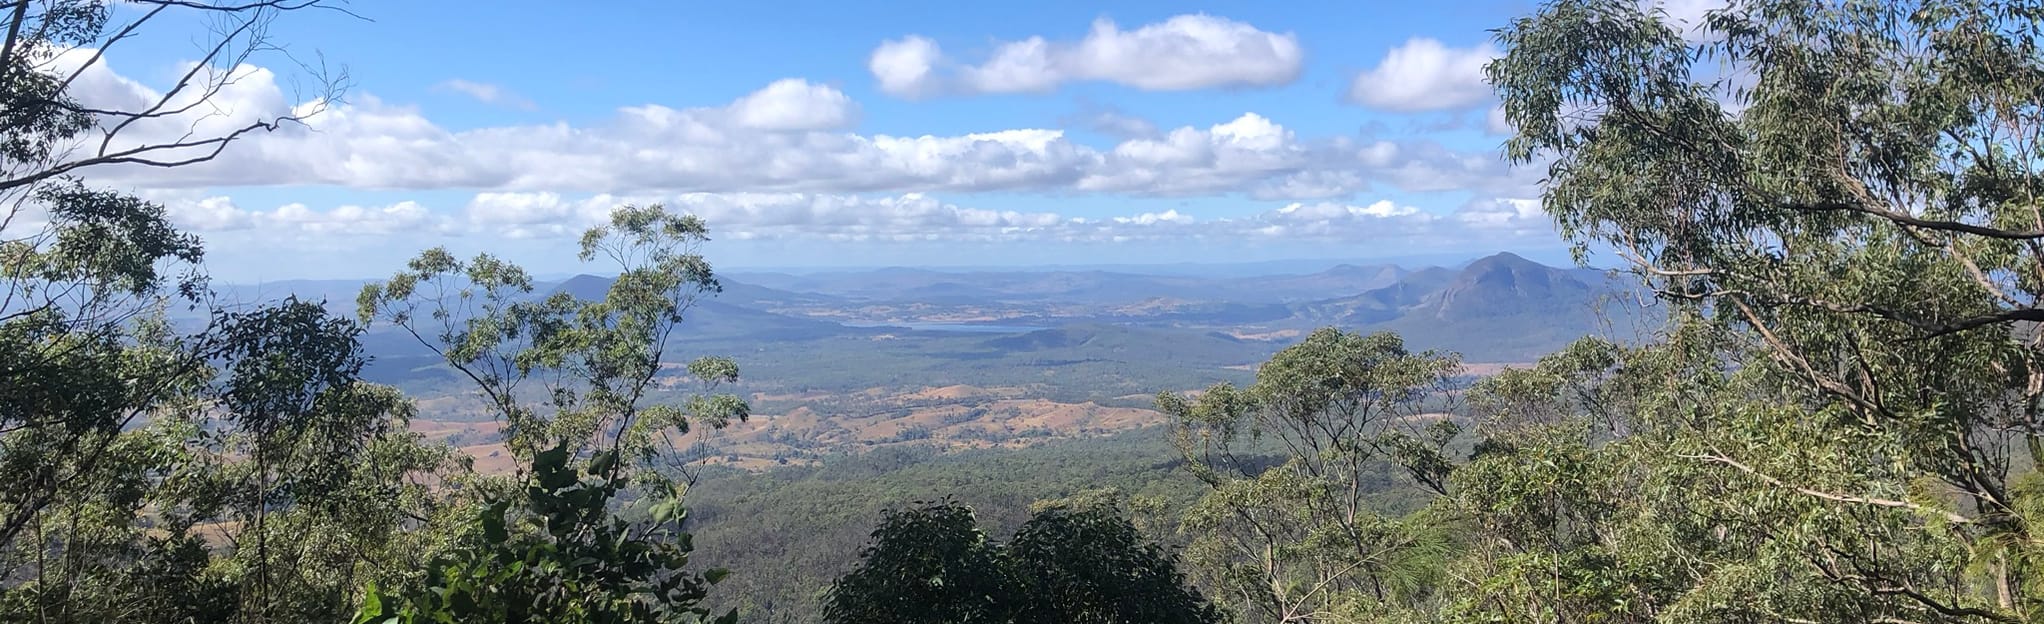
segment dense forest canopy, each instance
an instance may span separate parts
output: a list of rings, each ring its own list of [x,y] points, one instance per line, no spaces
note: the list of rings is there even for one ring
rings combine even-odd
[[[2044,203],[2043,4],[2023,1],[1847,2],[1739,0],[1688,27],[1632,0],[1554,0],[1494,31],[1501,54],[1485,68],[1512,133],[1503,150],[1518,165],[1546,170],[1541,206],[1581,255],[1616,254],[1665,309],[1666,325],[1648,342],[1593,339],[1470,383],[1456,354],[1415,349],[1397,334],[1330,327],[1300,338],[1260,365],[1249,382],[1157,395],[1166,427],[1088,446],[878,468],[900,449],[758,474],[703,469],[680,437],[753,418],[734,359],[684,352],[675,337],[722,284],[701,251],[710,225],[659,205],[620,205],[579,240],[579,259],[614,277],[594,296],[539,291],[530,272],[499,257],[428,250],[360,294],[354,319],[315,301],[231,302],[209,290],[202,243],[151,201],[92,181],[110,167],[182,168],[324,111],[318,106],[223,126],[186,117],[236,79],[231,67],[284,49],[268,35],[275,20],[338,8],[322,2],[0,1],[0,406],[0,621],[43,622],[885,622],[2044,622],[2044,349]],[[412,431],[413,398],[364,380],[366,328],[398,332],[433,354],[500,428],[513,468],[503,475],[475,471],[472,458]],[[212,23],[206,55],[156,100],[116,109],[72,97],[80,50],[97,56],[182,14]],[[769,561],[818,562],[793,548],[871,538],[863,550],[798,574],[808,597],[728,595],[730,589],[785,590]],[[988,477],[1057,481],[977,498],[984,510],[914,491]],[[700,499],[720,540],[704,566],[687,507]],[[346,75],[299,62],[327,106],[345,96]],[[1067,463],[1040,476],[1009,469],[1015,456]],[[780,549],[733,546],[749,538],[787,540]]]

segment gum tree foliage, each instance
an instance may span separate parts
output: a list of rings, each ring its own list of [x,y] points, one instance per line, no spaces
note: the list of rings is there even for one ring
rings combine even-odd
[[[614,477],[617,451],[601,451],[580,471],[571,465],[567,446],[558,446],[536,454],[520,514],[511,515],[511,501],[495,500],[474,517],[473,539],[433,565],[422,590],[388,597],[372,585],[354,621],[358,624],[447,622],[736,623],[736,609],[712,619],[708,610],[699,606],[712,586],[729,573],[717,568],[698,575],[683,571],[691,552],[690,536],[678,529],[685,515],[674,499],[652,507],[651,522],[635,524],[611,514],[607,506],[625,485]]]
[[[1251,387],[1217,384],[1195,397],[1160,394],[1157,407],[1172,418],[1174,443],[1189,470],[1209,487],[1208,494],[1186,511],[1180,528],[1191,537],[1187,558],[1218,602],[1250,621],[1292,622],[1363,621],[1420,601],[1438,584],[1437,570],[1448,540],[1440,523],[1426,515],[1403,516],[1380,495],[1397,485],[1387,476],[1402,471],[1429,491],[1444,492],[1450,468],[1445,448],[1461,429],[1443,415],[1426,413],[1426,402],[1441,399],[1449,378],[1461,368],[1453,355],[1409,351],[1395,333],[1359,334],[1322,328],[1263,363]]]
[[[1077,509],[1058,505],[1038,510],[1006,544],[987,540],[970,508],[948,501],[886,511],[857,567],[833,583],[827,595],[822,619],[833,624],[888,623],[1065,623],[1098,624],[1126,623],[1187,624],[1219,622],[1220,616],[1176,568],[1176,557],[1149,541],[1112,506],[1091,506]]]
[[[1687,31],[1631,0],[1560,0],[1497,31],[1504,55],[1486,68],[1515,134],[1504,146],[1514,160],[1547,169],[1542,205],[1579,251],[1621,256],[1670,310],[1664,333],[1644,345],[1585,340],[1530,367],[1489,377],[1467,393],[1472,440],[1466,451],[1428,454],[1433,439],[1300,445],[1283,438],[1265,464],[1210,443],[1289,424],[1286,402],[1312,407],[1345,377],[1321,365],[1323,384],[1274,383],[1266,394],[1218,388],[1191,402],[1166,398],[1196,472],[1248,464],[1187,518],[1186,528],[1242,527],[1194,540],[1235,546],[1222,557],[1192,557],[1224,602],[1255,621],[1654,622],[2044,622],[2040,416],[2039,295],[2044,286],[2044,207],[2038,200],[2044,115],[2044,4],[2016,1],[1872,2],[1736,1]],[[1320,514],[1330,480],[1298,479],[1294,468],[1377,447],[1433,497],[1416,516],[1388,522],[1376,513]],[[1450,527],[1440,547],[1425,546],[1424,526]],[[1288,351],[1259,373],[1283,380]],[[1350,559],[1287,574],[1301,562],[1324,562],[1336,552]],[[1420,592],[1398,591],[1397,578],[1425,579]],[[1346,542],[1391,548],[1333,550]]]
[[[738,378],[734,361],[706,356],[677,369],[669,366],[666,355],[696,298],[719,288],[708,263],[696,251],[708,234],[701,220],[656,206],[623,206],[581,238],[581,260],[606,260],[618,273],[601,300],[579,300],[570,292],[538,293],[528,272],[486,254],[461,262],[443,249],[427,250],[387,282],[366,286],[358,301],[362,321],[387,323],[412,334],[475,384],[489,413],[503,422],[507,446],[522,460],[516,482],[483,483],[479,513],[468,522],[462,550],[430,563],[424,583],[370,594],[357,615],[358,622],[514,621],[519,622],[695,622],[710,617],[699,603],[726,571],[686,572],[693,539],[681,529],[685,487],[659,469],[682,469],[677,440],[695,421],[715,427],[747,416],[750,408],[735,395],[707,393]],[[680,399],[663,388],[686,379],[705,389]],[[637,498],[628,509],[612,509],[611,502],[629,487]],[[569,465],[586,462],[586,479]],[[735,610],[716,621],[735,621]]]
[[[491,414],[503,421],[507,445],[523,458],[562,443],[578,458],[606,449],[621,451],[630,461],[617,463],[620,471],[654,459],[675,448],[674,437],[689,432],[691,418],[714,427],[748,416],[748,407],[735,395],[707,393],[718,385],[737,380],[737,365],[727,358],[702,357],[679,370],[667,369],[666,353],[697,297],[720,289],[708,263],[696,250],[708,238],[704,222],[692,215],[677,215],[657,206],[620,206],[607,223],[586,231],[580,242],[582,261],[601,260],[618,272],[602,300],[581,301],[569,292],[536,293],[533,278],[521,268],[484,253],[464,262],[438,247],[423,253],[389,281],[367,286],[359,297],[360,317],[365,323],[384,322],[411,333],[477,386]],[[649,401],[664,377],[691,377],[707,390],[689,395],[681,405]]]
[[[89,188],[77,177],[110,166],[173,167],[210,160],[234,140],[318,114],[319,105],[217,134],[200,125],[206,103],[232,80],[221,68],[278,56],[266,28],[283,13],[323,7],[319,2],[256,2],[232,6],[153,0],[116,4],[100,0],[23,0],[0,4],[0,190],[0,384],[10,389],[0,408],[0,430],[8,433],[0,479],[11,486],[0,500],[0,549],[14,543],[39,511],[55,502],[67,485],[98,469],[112,434],[162,402],[200,366],[193,349],[171,336],[149,335],[156,344],[139,345],[133,322],[152,314],[162,299],[198,306],[205,283],[195,267],[203,254],[197,238],[171,227],[159,206],[122,193]],[[195,15],[212,18],[218,28],[194,66],[156,99],[125,108],[78,100],[71,89],[93,60],[156,25]],[[323,102],[336,102],[345,79],[319,74]],[[170,140],[151,140],[177,127]]]
[[[333,621],[346,612],[360,583],[402,575],[395,563],[434,551],[432,531],[424,530],[441,505],[428,491],[420,475],[442,472],[456,464],[452,449],[426,446],[404,426],[413,412],[410,401],[392,389],[356,381],[364,361],[357,338],[361,330],[352,320],[330,316],[322,305],[293,298],[271,307],[224,315],[219,379],[180,424],[165,414],[162,427],[180,426],[195,446],[167,479],[158,507],[183,515],[180,521],[238,525],[238,530],[221,533],[231,541],[232,555],[221,564],[230,576],[246,578],[240,597],[242,618],[266,621],[305,619]]]
[[[391,391],[358,383],[354,328],[305,301],[235,307],[212,299],[198,266],[204,254],[199,239],[172,226],[160,205],[92,186],[83,178],[113,169],[174,169],[212,159],[237,140],[300,121],[339,100],[345,79],[292,59],[267,33],[286,14],[329,8],[319,1],[219,3],[175,1],[21,0],[0,5],[0,333],[0,621],[91,622],[338,620],[347,613],[357,581],[385,575],[394,553],[430,551],[428,541],[397,531],[435,513],[412,475],[446,466],[451,457],[403,430],[409,407]],[[190,68],[148,98],[111,103],[75,91],[89,65],[148,31],[208,23]],[[235,66],[279,60],[304,69],[316,87],[312,103],[279,116],[222,123],[214,98],[236,78]]]
[[[1542,205],[1580,250],[1613,249],[1674,308],[1667,338],[1644,348],[1587,345],[1491,384],[1498,420],[1487,453],[1455,473],[1461,502],[1484,528],[1459,617],[1473,620],[2034,622],[2044,618],[2044,541],[2039,535],[2040,400],[2044,395],[2036,303],[2044,286],[2044,205],[2038,201],[2044,132],[2044,4],[2023,1],[1849,2],[1737,1],[1686,32],[1630,1],[1555,1],[1497,32],[1505,54],[1487,68],[1516,134],[1505,143],[1511,158],[1548,169]]]

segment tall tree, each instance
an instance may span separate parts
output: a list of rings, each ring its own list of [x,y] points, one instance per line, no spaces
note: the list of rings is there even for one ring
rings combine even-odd
[[[1418,604],[1435,584],[1431,576],[1444,552],[1442,525],[1426,517],[1403,518],[1388,495],[1404,486],[1393,478],[1401,468],[1418,484],[1435,492],[1445,491],[1449,468],[1446,446],[1461,430],[1444,414],[1425,409],[1441,407],[1448,378],[1459,371],[1459,361],[1450,355],[1408,351],[1398,335],[1383,333],[1366,335],[1323,328],[1259,367],[1254,385],[1244,389],[1221,383],[1192,398],[1166,393],[1158,398],[1159,409],[1172,417],[1173,441],[1192,473],[1211,487],[1207,495],[1186,512],[1182,528],[1193,537],[1188,557],[1218,600],[1244,617],[1273,622],[1355,621],[1369,617],[1383,617]]]
[[[346,78],[290,57],[268,32],[284,14],[332,8],[320,1],[213,3],[169,0],[20,0],[0,3],[0,337],[0,579],[0,619],[43,622],[252,621],[307,615],[336,620],[352,601],[353,575],[373,572],[414,507],[395,504],[420,493],[412,473],[443,465],[446,457],[403,431],[405,404],[390,391],[355,383],[353,330],[305,302],[228,311],[214,306],[198,266],[204,254],[199,239],[172,226],[160,205],[91,186],[82,178],[114,170],[174,169],[214,159],[236,141],[304,120],[339,101]],[[198,58],[166,88],[118,100],[82,90],[104,59],[148,32],[201,21],[215,28],[201,36]],[[267,115],[245,109],[223,116],[216,107],[225,90],[265,58],[306,69],[316,90],[308,105]],[[379,498],[374,510],[340,503],[343,494]],[[284,561],[319,561],[322,569],[275,565]],[[222,550],[214,537],[248,546]],[[183,308],[180,323],[168,320],[172,308]]]
[[[428,445],[404,427],[411,405],[397,392],[355,380],[361,361],[353,322],[328,316],[320,304],[289,300],[278,305],[222,315],[217,329],[190,340],[207,340],[206,357],[137,426],[105,434],[100,457],[26,523],[25,546],[6,553],[11,582],[0,590],[0,619],[57,622],[154,622],[166,618],[208,622],[339,621],[350,611],[360,581],[404,578],[402,563],[434,551],[430,531],[421,531],[440,511],[425,482],[444,477],[454,461],[452,450]],[[161,332],[149,332],[139,344],[175,353],[188,346]],[[127,361],[147,373],[164,360]]]
[[[441,621],[471,618],[524,622],[696,621],[710,618],[699,602],[726,571],[686,572],[693,539],[681,530],[686,479],[678,483],[670,471],[686,469],[675,440],[695,423],[717,427],[750,414],[743,399],[713,389],[737,379],[737,365],[727,358],[703,357],[676,368],[667,358],[676,334],[698,297],[719,289],[708,262],[697,252],[708,231],[700,219],[655,206],[622,206],[581,238],[581,260],[604,260],[618,272],[601,299],[580,300],[574,292],[535,293],[535,282],[525,270],[486,254],[465,262],[438,248],[424,252],[390,280],[366,286],[357,300],[362,321],[389,323],[411,334],[474,383],[488,412],[503,422],[507,445],[521,461],[516,479],[486,484],[466,549],[430,563],[425,584],[393,588],[391,601],[372,591],[358,613],[358,621]],[[629,486],[639,498],[630,511],[609,506]],[[663,388],[691,381],[702,392],[672,393]]]
[[[320,1],[219,4],[158,0],[116,3],[104,0],[19,0],[0,4],[0,190],[0,385],[10,389],[0,400],[0,483],[0,551],[11,547],[37,515],[105,463],[113,434],[164,403],[204,365],[206,341],[171,339],[140,341],[131,324],[154,313],[165,299],[187,306],[201,305],[204,282],[196,267],[203,254],[198,239],[171,226],[161,207],[125,194],[89,188],[77,177],[114,166],[173,168],[210,160],[236,140],[304,119],[339,99],[346,77],[320,74],[318,104],[216,133],[204,107],[235,80],[238,66],[279,52],[267,29],[281,14],[325,7]],[[207,16],[220,26],[197,61],[168,89],[145,102],[120,104],[82,99],[73,89],[104,55],[159,24],[174,23],[181,13]]]
[[[1549,377],[1548,389],[1626,383],[1646,400],[1563,443],[1509,445],[1523,460],[1573,448],[1585,482],[1557,500],[1594,501],[1599,487],[1636,492],[1630,517],[1660,519],[1626,533],[1605,522],[1545,520],[1550,533],[1569,526],[1598,529],[1569,538],[1599,550],[1609,597],[1629,602],[1600,608],[1628,619],[2019,622],[2044,618],[2044,573],[2038,476],[2044,383],[2037,302],[2044,291],[2044,178],[2044,55],[2038,47],[2044,4],[2023,1],[1851,2],[1752,0],[1737,2],[1688,32],[1630,1],[1572,0],[1551,3],[1499,32],[1505,55],[1487,68],[1516,134],[1506,143],[1509,156],[1549,169],[1542,205],[1580,249],[1613,249],[1681,311],[1667,345]],[[1681,556],[1657,567],[1642,557],[1654,542]],[[1555,595],[1521,605],[1554,613]]]
[[[581,260],[601,261],[617,272],[601,299],[581,300],[572,292],[534,293],[535,282],[524,269],[485,253],[465,262],[438,248],[424,252],[390,280],[365,287],[359,299],[360,318],[366,323],[385,322],[409,332],[477,386],[490,413],[504,423],[507,445],[522,458],[563,443],[579,458],[607,449],[626,455],[615,469],[624,471],[661,458],[676,448],[674,435],[688,432],[692,420],[715,427],[749,415],[747,404],[734,395],[713,393],[719,385],[737,380],[738,366],[726,357],[698,357],[677,370],[667,354],[696,299],[720,288],[708,263],[697,250],[708,237],[705,223],[693,215],[679,215],[654,206],[620,206],[606,223],[588,230],[581,239]],[[662,379],[693,380],[702,391],[685,395],[680,404],[652,401]]]

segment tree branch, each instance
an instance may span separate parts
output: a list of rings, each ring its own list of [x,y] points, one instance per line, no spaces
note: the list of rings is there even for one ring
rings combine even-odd
[[[1817,498],[1839,502],[1862,504],[1904,509],[1938,515],[1944,519],[1956,524],[1973,524],[1975,520],[1953,512],[1936,509],[1905,501],[1844,495],[1789,484],[1763,473],[1748,465],[1722,455],[1700,455],[1678,454],[1679,457],[1716,463],[1732,467],[1755,477],[1769,484]]]

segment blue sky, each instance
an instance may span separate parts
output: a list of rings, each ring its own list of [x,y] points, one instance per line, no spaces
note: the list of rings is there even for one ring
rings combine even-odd
[[[720,267],[1160,263],[1556,250],[1563,246],[1537,208],[1538,167],[1509,169],[1496,153],[1503,136],[1479,67],[1494,54],[1488,31],[1536,7],[1530,2],[1397,3],[1349,2],[1077,3],[622,2],[581,5],[515,0],[489,3],[359,1],[346,6],[366,20],[326,11],[282,16],[270,33],[292,53],[253,55],[216,110],[225,118],[257,116],[308,104],[311,76],[292,59],[347,67],[347,96],[299,127],[245,140],[213,163],[182,170],[106,170],[94,180],[155,198],[209,243],[211,273],[231,281],[379,276],[428,245],[498,253],[546,273],[574,271],[573,235],[618,202],[661,203],[708,218],[714,239],[704,251]],[[205,33],[173,23],[110,53],[81,98],[121,98],[161,90],[196,53]]]

